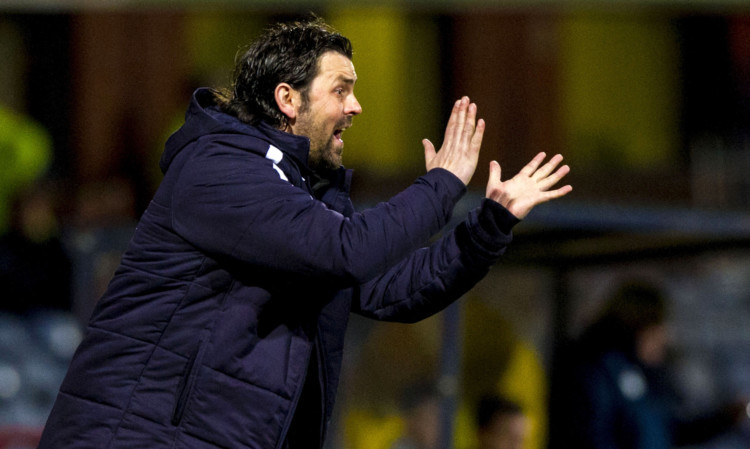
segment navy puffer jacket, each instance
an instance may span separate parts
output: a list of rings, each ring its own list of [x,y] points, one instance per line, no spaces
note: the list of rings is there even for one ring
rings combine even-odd
[[[157,449],[278,448],[283,444],[313,356],[320,387],[322,435],[330,418],[339,377],[344,336],[350,311],[381,320],[416,321],[438,312],[473,286],[502,254],[517,220],[498,204],[486,199],[463,223],[430,246],[422,248],[448,221],[453,207],[466,189],[450,172],[435,168],[392,199],[362,213],[355,213],[347,194],[351,173],[343,168],[327,177],[320,190],[311,188],[312,173],[306,168],[309,140],[264,126],[252,127],[218,111],[208,90],[196,90],[183,127],[168,140],[161,164],[166,176],[141,220],[108,289],[96,306],[83,341],[74,358],[43,433],[40,449],[87,448]]]

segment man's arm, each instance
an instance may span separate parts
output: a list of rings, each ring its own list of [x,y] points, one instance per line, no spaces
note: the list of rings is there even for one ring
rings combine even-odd
[[[572,188],[568,186],[553,190],[549,190],[569,172],[567,165],[556,169],[563,158],[558,154],[543,165],[545,155],[541,152],[515,176],[504,182],[500,180],[500,165],[493,161],[491,166],[486,198],[481,206],[470,213],[466,220],[450,233],[428,248],[417,251],[376,279],[362,286],[354,306],[354,312],[377,319],[412,322],[420,320],[438,312],[465,293],[484,277],[492,265],[501,257],[511,240],[511,228],[530,212],[535,205],[567,194]]]
[[[377,278],[360,286],[353,302],[353,312],[379,320],[406,322],[416,322],[440,311],[469,290],[486,275],[491,266],[501,257],[511,240],[511,228],[520,221],[495,201],[485,199],[481,206],[470,212],[466,220],[430,246],[416,251]]]
[[[465,192],[466,173],[474,171],[482,132],[476,131],[475,106],[470,107],[466,98],[454,107],[446,129],[446,138],[440,152],[432,159],[431,170],[404,191],[372,209],[347,217],[327,208],[323,203],[312,198],[306,191],[280,179],[269,161],[218,141],[199,141],[200,149],[195,151],[182,170],[172,200],[173,228],[186,240],[201,251],[216,257],[228,257],[246,264],[277,272],[310,276],[327,280],[332,287],[349,287],[366,281],[388,269],[412,251],[422,246],[446,224],[456,203]],[[464,179],[457,178],[454,172],[463,173]]]

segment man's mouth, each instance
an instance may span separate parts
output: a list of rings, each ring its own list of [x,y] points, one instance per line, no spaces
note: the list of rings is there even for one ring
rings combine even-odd
[[[335,139],[342,143],[343,143],[342,135],[345,130],[348,129],[351,125],[351,119],[347,120],[345,120],[337,124],[342,125],[340,128],[335,129],[333,135]]]

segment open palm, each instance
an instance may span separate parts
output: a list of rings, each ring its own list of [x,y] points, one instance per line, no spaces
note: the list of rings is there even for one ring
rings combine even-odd
[[[549,190],[571,171],[567,165],[556,168],[564,158],[559,154],[552,157],[547,163],[542,164],[547,154],[542,152],[537,155],[513,177],[505,181],[501,181],[501,167],[495,160],[490,163],[490,174],[486,189],[486,197],[498,202],[519,219],[523,218],[538,204],[564,196],[571,191],[572,187],[567,185],[553,190]]]

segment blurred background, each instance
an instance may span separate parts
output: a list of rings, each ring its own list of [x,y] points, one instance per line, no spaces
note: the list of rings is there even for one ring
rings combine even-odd
[[[487,124],[480,164],[469,193],[456,210],[456,222],[482,199],[490,159],[499,160],[506,178],[517,172],[536,152],[562,153],[573,171],[568,177],[575,190],[565,199],[538,207],[515,231],[515,240],[502,263],[456,305],[417,325],[379,323],[353,318],[330,448],[372,449],[396,447],[412,431],[432,435],[433,447],[477,448],[475,410],[480,397],[492,393],[519,403],[529,421],[523,449],[545,449],[549,442],[549,398],[559,349],[593,320],[606,297],[620,281],[637,277],[657,284],[669,297],[669,368],[683,413],[700,413],[736,397],[750,397],[750,39],[750,1],[695,0],[529,1],[419,0],[412,2],[128,0],[4,0],[0,5],[0,292],[0,449],[33,447],[94,303],[108,283],[137,220],[161,179],[157,161],[166,138],[180,126],[193,88],[228,85],[235,55],[268,24],[314,11],[352,40],[358,80],[356,92],[364,111],[346,134],[345,165],[355,169],[354,201],[362,209],[399,191],[425,170],[421,138],[440,142],[451,104],[462,95],[470,95]],[[750,428],[745,423],[694,448],[749,448]]]

